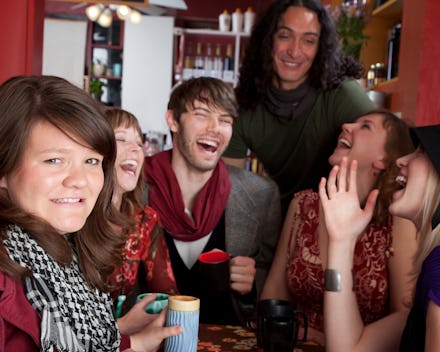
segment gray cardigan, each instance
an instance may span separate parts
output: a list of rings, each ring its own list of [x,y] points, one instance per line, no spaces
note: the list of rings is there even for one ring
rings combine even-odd
[[[257,272],[255,280],[257,292],[257,297],[259,297],[272,262],[276,247],[281,226],[281,216],[279,191],[275,182],[270,179],[233,166],[227,166],[232,183],[231,191],[225,211],[226,250],[232,256],[247,256],[255,259]]]

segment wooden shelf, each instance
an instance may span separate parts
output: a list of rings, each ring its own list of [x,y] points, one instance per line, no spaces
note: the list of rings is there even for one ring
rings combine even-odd
[[[251,35],[248,33],[242,32],[222,31],[210,29],[193,29],[187,28],[175,27],[174,30],[174,34],[177,35],[181,35],[185,33],[188,34],[211,35],[214,36],[237,37],[248,37]]]
[[[118,76],[119,77],[113,76],[99,75],[99,76],[97,75],[93,75],[93,78],[109,80],[122,80],[122,77]]]
[[[393,20],[397,20],[401,19],[402,15],[403,4],[403,0],[390,0],[373,10],[372,15],[372,16],[376,17],[385,18]]]
[[[98,44],[92,44],[91,47],[94,48],[98,48],[110,50],[123,50],[123,47],[120,45],[116,45]]]
[[[393,86],[397,85],[398,81],[398,77],[395,77],[390,80],[385,81],[374,86],[370,89],[377,89],[384,88],[388,86]]]
[[[87,44],[86,69],[87,83],[89,84],[94,79],[106,81],[104,99],[103,103],[114,106],[121,106],[121,96],[122,76],[117,76],[104,74],[99,75],[95,75],[93,71],[93,66],[96,59],[101,59],[106,65],[108,69],[112,69],[114,64],[118,63],[123,64],[123,55],[124,21],[114,20],[110,28],[103,28],[96,23],[89,21],[88,25]],[[96,33],[100,34],[100,40],[96,40]],[[90,92],[90,86],[86,89]]]
[[[198,36],[205,36],[222,37],[226,38],[226,42],[234,41],[234,53],[233,57],[234,67],[233,75],[229,78],[222,78],[225,82],[230,83],[234,88],[237,84],[240,64],[241,50],[243,47],[242,41],[249,37],[250,33],[243,32],[221,31],[213,29],[188,28],[176,27],[174,29],[174,37],[183,37],[187,35]],[[176,47],[177,51],[179,52],[177,57],[175,66],[178,67],[183,60],[185,49]],[[203,75],[204,70],[196,70],[200,72],[194,76],[198,76],[198,74]],[[182,68],[182,77],[186,76],[185,75]]]
[[[403,15],[403,0],[389,0],[380,6],[373,9],[376,0],[367,0],[367,5],[371,12],[371,16],[365,28],[364,33],[369,37],[362,49],[361,54],[361,60],[364,64],[366,72],[371,64],[382,63],[386,63],[387,59],[387,49],[390,29],[398,23],[402,21]],[[401,102],[398,96],[399,84],[398,76],[392,79],[371,87],[370,89],[382,91],[390,95],[389,104],[388,108],[399,112],[401,108],[400,104]]]

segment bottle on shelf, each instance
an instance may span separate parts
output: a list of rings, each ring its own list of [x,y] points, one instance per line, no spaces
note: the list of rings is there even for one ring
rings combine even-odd
[[[244,15],[244,32],[246,33],[250,33],[254,24],[255,20],[255,12],[253,12],[253,10],[251,6],[249,6],[246,11]]]
[[[398,72],[398,62],[399,56],[400,42],[401,24],[399,23],[390,29],[390,37],[388,41],[387,65],[387,74],[386,79],[389,80],[397,76]]]
[[[190,69],[194,68],[195,62],[194,64],[193,47],[193,43],[191,42],[189,42],[187,47],[186,50],[186,54],[184,58],[184,69]]]
[[[224,58],[223,67],[223,80],[230,82],[233,82],[234,78],[234,61],[233,57],[232,44],[227,44],[226,50],[226,54]]]
[[[374,84],[377,85],[386,81],[386,68],[384,63],[376,63],[375,68],[375,79]]]
[[[225,32],[226,32],[230,31],[231,25],[231,16],[227,10],[225,9],[219,16],[219,30]]]
[[[214,72],[214,76],[221,79],[222,78],[223,64],[223,60],[221,52],[221,45],[219,44],[217,44],[215,53],[214,62],[214,66],[213,68]]]
[[[227,44],[226,50],[226,54],[224,58],[224,62],[223,67],[224,70],[228,70],[233,71],[234,69],[234,62],[232,48],[232,44]]]
[[[195,58],[193,50],[193,43],[189,41],[187,49],[186,47],[183,63],[183,66],[181,78],[182,80],[186,80],[192,78],[193,76],[193,70],[195,66]]]
[[[236,9],[232,15],[232,31],[235,32],[242,32],[243,28],[243,15],[240,9],[241,8],[236,8]]]
[[[196,54],[194,66],[194,69],[203,69],[204,64],[204,60],[202,54],[202,43],[198,42],[200,43],[197,43]]]
[[[206,51],[204,59],[203,69],[206,71],[205,74],[209,75],[210,71],[214,70],[213,69],[214,64],[213,61],[214,60],[212,52],[212,48],[211,43],[207,43],[206,47]]]
[[[367,87],[373,87],[375,83],[376,73],[376,68],[375,64],[371,64],[369,69],[367,73]]]

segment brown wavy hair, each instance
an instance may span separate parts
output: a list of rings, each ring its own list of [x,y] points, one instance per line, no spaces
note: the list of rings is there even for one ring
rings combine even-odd
[[[82,90],[61,78],[50,76],[18,76],[9,79],[0,86],[0,159],[0,178],[13,173],[21,164],[32,128],[39,121],[45,121],[51,124],[77,142],[89,147],[103,156],[104,185],[96,203],[83,228],[72,236],[78,256],[80,267],[89,285],[103,290],[107,289],[107,277],[120,262],[125,238],[115,227],[125,225],[125,219],[111,204],[114,181],[114,163],[116,155],[116,145],[113,130],[104,117],[102,106]],[[69,265],[72,259],[72,250],[65,236],[60,235],[55,229],[44,220],[21,209],[12,202],[6,189],[0,189],[0,240],[4,241],[7,236],[6,229],[9,224],[15,224],[23,228],[59,265]],[[3,250],[0,250],[0,270],[13,277],[20,278],[31,274],[29,270],[22,267],[10,259]]]
[[[122,197],[121,207],[120,211],[124,214],[131,218],[134,216],[136,210],[141,208],[143,206],[142,197],[145,191],[145,181],[144,174],[142,171],[139,177],[135,188],[133,191],[124,193]],[[117,108],[106,109],[105,115],[107,120],[114,130],[119,127],[128,128],[134,128],[139,135],[140,139],[143,140],[143,134],[137,118],[131,113],[125,110]]]
[[[219,79],[210,77],[200,77],[187,80],[175,87],[171,94],[168,104],[168,109],[173,111],[173,115],[178,123],[182,114],[188,111],[188,107],[192,107],[196,99],[210,107],[225,109],[224,110],[234,118],[238,117],[238,107],[234,91],[231,86]]]
[[[379,224],[384,224],[388,221],[389,213],[388,208],[391,203],[393,193],[399,188],[395,180],[399,172],[396,161],[399,157],[413,152],[414,148],[409,131],[409,127],[407,123],[389,111],[384,109],[376,109],[364,115],[378,114],[383,116],[383,126],[387,133],[384,149],[387,156],[385,162],[385,169],[379,175],[374,188],[380,189],[372,221]]]

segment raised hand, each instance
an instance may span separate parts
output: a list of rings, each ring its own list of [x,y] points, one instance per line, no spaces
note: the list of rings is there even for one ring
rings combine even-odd
[[[364,209],[361,208],[359,198],[357,191],[357,184],[356,180],[357,174],[357,161],[353,160],[350,166],[349,173],[347,176],[348,162],[345,156],[341,162],[341,166],[334,166],[329,175],[328,182],[323,177],[319,185],[319,194],[323,211],[326,226],[330,240],[339,241],[351,240],[355,241],[371,220],[378,193],[378,190],[371,191],[367,199],[366,204]]]

